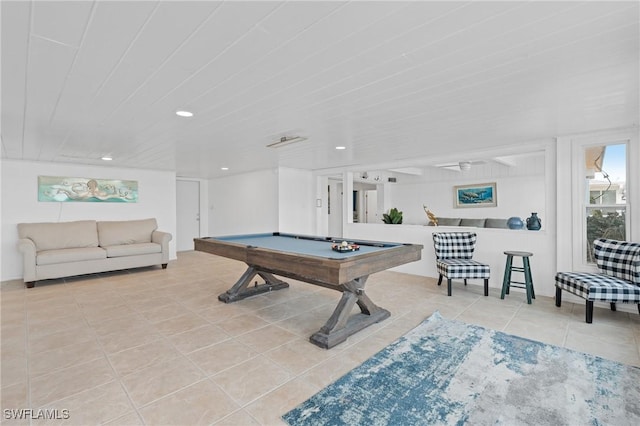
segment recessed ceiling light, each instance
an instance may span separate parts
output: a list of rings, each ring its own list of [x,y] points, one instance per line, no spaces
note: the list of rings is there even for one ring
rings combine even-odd
[[[176,111],[176,115],[177,115],[181,117],[192,117],[193,115],[193,113],[189,111],[179,110],[180,111]]]
[[[104,161],[112,161],[113,159],[112,157],[108,156],[104,156],[100,158]]]
[[[344,150],[347,148],[344,146],[336,146],[335,149],[338,150]]]
[[[230,169],[227,167],[221,167],[221,170],[226,171]]]

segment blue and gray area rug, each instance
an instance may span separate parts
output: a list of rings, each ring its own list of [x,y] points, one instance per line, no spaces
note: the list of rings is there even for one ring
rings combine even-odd
[[[605,425],[640,425],[640,369],[578,352],[443,318],[436,312],[416,328],[282,417],[289,425]]]

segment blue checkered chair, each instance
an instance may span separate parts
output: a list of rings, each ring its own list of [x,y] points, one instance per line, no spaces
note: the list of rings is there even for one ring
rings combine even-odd
[[[447,288],[448,296],[452,295],[452,279],[463,279],[466,286],[467,284],[467,279],[484,279],[484,295],[488,297],[488,283],[490,275],[490,269],[489,265],[472,260],[477,238],[477,234],[473,232],[435,232],[433,236],[434,245],[436,257],[436,264],[439,275],[438,285],[441,285],[443,277],[447,277]]]
[[[636,303],[640,314],[640,244],[606,239],[597,239],[594,243],[594,255],[600,272],[592,273],[558,272],[555,277],[556,295],[555,299],[557,308],[561,306],[561,294],[563,290],[586,299],[586,323],[592,323],[593,315],[593,305],[594,301],[610,302],[611,310],[616,311],[616,303]]]

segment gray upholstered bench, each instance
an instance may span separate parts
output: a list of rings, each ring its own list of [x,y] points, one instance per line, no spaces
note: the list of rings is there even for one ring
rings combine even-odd
[[[600,273],[557,272],[555,279],[556,284],[556,306],[561,307],[561,294],[563,290],[586,299],[586,323],[592,323],[593,315],[593,305],[594,301],[610,302],[611,310],[616,311],[616,303],[636,303],[640,314],[640,244],[606,239],[597,239],[594,243],[594,253]]]

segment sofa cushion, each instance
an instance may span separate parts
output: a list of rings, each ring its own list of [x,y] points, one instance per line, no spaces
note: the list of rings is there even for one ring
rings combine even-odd
[[[103,247],[106,252],[108,258],[119,257],[146,254],[161,253],[162,249],[161,245],[156,243],[136,243],[132,244],[128,244],[109,246]]]
[[[461,219],[460,226],[477,227],[481,227],[481,228],[485,226],[485,221],[486,219],[482,218],[484,219]]]
[[[640,286],[640,243],[612,240],[611,239],[599,238],[594,241],[594,253],[598,268],[605,274],[635,283],[636,285]]]
[[[26,238],[30,239],[35,243],[37,251],[60,249],[91,247],[98,247],[98,238],[96,225],[96,221],[90,220],[83,221],[49,223],[22,223],[18,224],[18,228],[19,238]]]
[[[36,265],[47,265],[72,262],[77,262],[90,260],[103,259],[107,257],[106,251],[104,249],[97,247],[87,247],[83,248],[73,248],[63,249],[47,250],[38,252],[36,258]]]
[[[436,259],[436,266],[439,274],[451,279],[486,279],[490,278],[490,266],[471,259]]]
[[[114,246],[127,244],[150,243],[152,232],[157,229],[157,223],[155,218],[150,219],[123,221],[101,221],[97,223],[99,242],[100,247]]]
[[[450,218],[440,217],[436,219],[438,220],[438,226],[459,226],[462,219],[458,218]]]
[[[485,222],[485,228],[503,228],[508,229],[508,225],[507,223],[508,219],[487,218]]]
[[[432,235],[436,259],[472,259],[477,239],[477,234],[474,232],[434,232]]]
[[[627,302],[638,303],[640,300],[640,286],[635,285],[628,281],[615,277],[604,274],[598,273],[564,272],[558,272],[555,277],[556,287],[560,288],[588,300],[596,301],[621,302]]]

